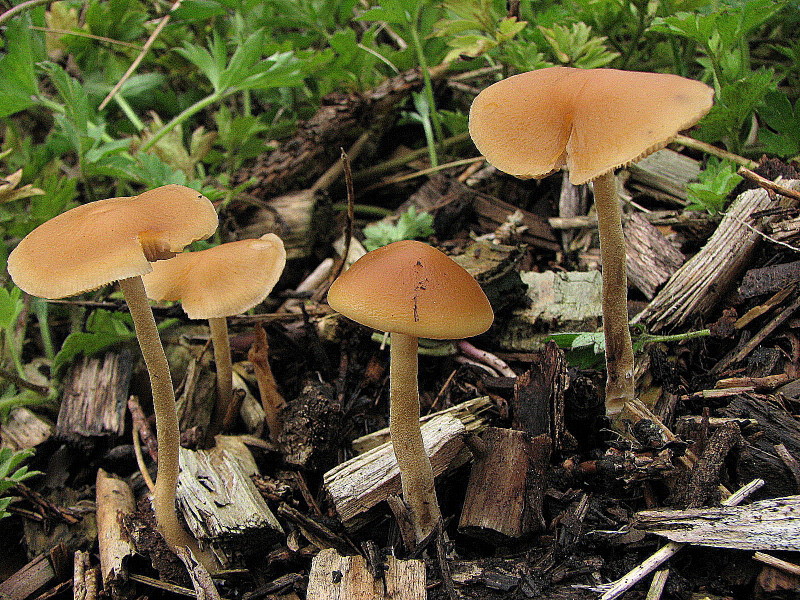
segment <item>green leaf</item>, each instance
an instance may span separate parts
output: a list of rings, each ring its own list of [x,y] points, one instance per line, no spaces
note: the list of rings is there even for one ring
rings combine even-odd
[[[5,42],[6,52],[0,59],[0,119],[34,106],[36,102],[35,97],[38,93],[38,85],[35,69],[35,63],[38,58],[34,56],[34,49],[30,40],[34,34],[28,27],[28,20],[23,18],[10,21],[5,32]]]
[[[736,172],[736,167],[733,163],[712,157],[708,162],[706,167],[698,176],[699,182],[686,185],[690,203],[686,208],[690,210],[703,210],[713,215],[723,210],[729,195],[742,179]]]
[[[412,239],[427,238],[434,233],[432,226],[434,216],[424,212],[418,214],[413,206],[400,216],[396,224],[380,221],[365,227],[363,231],[366,238],[364,244],[365,248],[370,251],[396,241]]]
[[[112,312],[99,309],[89,315],[86,326],[86,332],[74,332],[68,335],[53,362],[53,371],[57,373],[80,354],[88,356],[92,355],[118,343],[129,341],[135,338],[135,334],[131,326],[131,319],[129,313]]]
[[[757,112],[767,127],[759,129],[759,140],[766,152],[785,158],[796,157],[800,152],[800,98],[796,101],[793,107],[787,95],[778,91],[771,91],[764,96],[764,103]]]

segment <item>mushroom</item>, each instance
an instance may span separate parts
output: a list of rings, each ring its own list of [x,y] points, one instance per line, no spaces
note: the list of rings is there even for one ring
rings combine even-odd
[[[409,508],[417,544],[423,544],[438,526],[441,516],[436,497],[431,463],[425,451],[419,423],[420,411],[417,378],[417,354],[418,338],[456,339],[477,335],[486,331],[493,321],[492,309],[481,287],[469,273],[443,253],[424,243],[415,241],[399,241],[369,252],[359,259],[331,285],[328,295],[329,306],[358,323],[391,333],[390,358],[390,433],[400,472],[403,497]]]
[[[219,223],[211,201],[194,190],[179,185],[168,185],[131,197],[112,198],[84,204],[59,215],[39,226],[20,241],[8,257],[8,271],[17,286],[29,294],[49,299],[57,299],[75,295],[118,281],[130,311],[151,381],[159,451],[158,473],[153,498],[153,503],[157,526],[167,542],[173,547],[195,545],[194,541],[179,523],[175,507],[175,496],[179,467],[179,429],[169,368],[141,277],[152,269],[151,262],[172,257],[190,243],[211,236]]]
[[[280,278],[286,263],[286,254],[283,242],[274,234],[266,234],[260,238],[230,242],[205,250],[180,254],[171,259],[155,263],[151,272],[142,277],[148,298],[159,301],[180,301],[190,319],[208,319],[216,364],[218,397],[209,431],[211,438],[222,429],[222,423],[232,401],[232,365],[227,323],[227,317],[245,312],[264,300]],[[265,406],[266,418],[272,436],[278,435],[279,423],[277,407]]]
[[[607,364],[606,409],[608,415],[618,414],[625,402],[634,398],[633,353],[628,323],[624,241],[614,169],[632,163],[665,146],[682,130],[692,126],[711,109],[714,91],[703,83],[673,75],[602,69],[587,70],[565,67],[551,67],[510,77],[486,88],[475,98],[470,111],[469,130],[476,147],[498,169],[520,178],[541,178],[566,165],[569,170],[571,182],[576,185],[593,181],[603,269],[603,319]]]

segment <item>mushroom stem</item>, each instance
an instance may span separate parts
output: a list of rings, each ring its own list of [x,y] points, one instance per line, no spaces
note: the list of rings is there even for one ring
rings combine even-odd
[[[390,358],[390,435],[400,472],[403,497],[410,510],[417,544],[422,544],[433,533],[441,518],[435,491],[433,471],[430,460],[425,451],[419,423],[420,411],[417,377],[418,370],[417,359],[418,337],[394,332],[391,335]]]
[[[213,443],[213,436],[222,431],[224,421],[233,397],[233,379],[231,351],[226,317],[214,317],[208,319],[215,358],[217,379],[217,400],[215,405],[211,422],[209,426],[208,441]]]
[[[180,435],[174,394],[169,367],[152,311],[140,276],[120,280],[119,284],[131,314],[139,343],[150,378],[156,422],[156,432],[158,444],[158,470],[153,499],[154,512],[158,529],[171,547],[188,546],[193,550],[197,548],[196,542],[179,523],[175,506],[176,490],[179,471],[179,453]]]
[[[624,403],[634,399],[634,358],[630,334],[627,304],[626,254],[622,223],[622,213],[616,187],[616,180],[612,170],[593,180],[600,242],[602,267],[603,322],[607,375],[605,402],[607,415],[612,416],[620,412]]]

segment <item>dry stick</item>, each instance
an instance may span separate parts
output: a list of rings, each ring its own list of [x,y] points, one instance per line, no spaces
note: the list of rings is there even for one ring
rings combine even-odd
[[[255,339],[248,353],[248,359],[253,365],[266,422],[269,432],[269,439],[276,441],[282,430],[282,422],[280,412],[285,403],[284,399],[278,391],[276,382],[268,360],[269,350],[267,334],[263,326],[257,325],[255,329]]]
[[[793,190],[761,176],[747,168],[743,166],[737,170],[737,174],[755,183],[765,189],[770,190],[776,193],[793,199],[800,200],[800,192]]]
[[[756,162],[724,150],[712,145],[681,134],[678,134],[673,141],[684,146],[715,156],[722,159],[730,160],[735,163],[751,169],[759,166]]]
[[[161,18],[158,24],[142,47],[141,51],[132,63],[126,72],[100,104],[97,109],[102,111],[118,92],[125,83],[133,74],[163,29],[169,21],[171,17],[171,13],[180,6],[181,0],[177,0],[170,9],[170,13]]]
[[[142,478],[151,494],[155,491],[155,484],[153,482],[143,458],[142,449],[139,430],[134,426],[132,433],[134,452],[138,468],[139,468]]]
[[[146,418],[135,395],[131,395],[128,400],[128,408],[131,415],[134,429],[138,431],[142,441],[146,446],[149,454],[154,462],[158,462],[158,448],[156,440],[153,436]]]
[[[17,5],[0,15],[0,25],[4,24],[13,17],[27,10],[43,4],[49,4],[52,0],[28,0]]]
[[[439,172],[443,170],[459,166],[468,165],[475,163],[483,163],[486,159],[482,156],[458,160],[432,167],[420,170],[413,173],[398,176],[386,179],[364,187],[362,191],[365,192],[384,187],[405,181],[424,176]]]
[[[800,566],[765,553],[761,552],[755,552],[753,559],[796,576],[800,576]]]
[[[679,542],[669,542],[643,562],[615,582],[601,587],[605,591],[599,600],[612,600],[617,598],[673,556],[687,544]],[[721,502],[722,506],[736,506],[765,484],[764,479],[755,479]]]
[[[664,590],[670,572],[669,569],[663,569],[656,571],[651,582],[651,585],[644,600],[660,600]]]

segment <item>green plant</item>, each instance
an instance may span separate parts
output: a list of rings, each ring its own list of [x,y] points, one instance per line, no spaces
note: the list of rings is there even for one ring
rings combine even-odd
[[[606,66],[621,55],[617,52],[609,51],[605,45],[607,38],[600,36],[592,36],[592,28],[581,22],[575,23],[570,27],[555,24],[552,28],[539,27],[553,54],[561,65],[588,69]]]
[[[759,130],[759,139],[764,151],[791,160],[796,160],[800,154],[800,98],[796,100],[793,107],[787,94],[777,91],[766,93],[763,104],[758,112],[766,127]]]
[[[728,161],[722,161],[712,156],[708,161],[706,167],[698,176],[699,182],[687,184],[688,199],[690,203],[686,208],[690,210],[703,210],[713,215],[717,214],[723,210],[730,194],[743,178],[736,173],[736,165]]]
[[[365,227],[363,231],[365,236],[364,247],[370,251],[397,241],[426,238],[434,234],[432,226],[433,216],[424,212],[418,213],[412,205],[405,213],[401,214],[395,225],[385,221],[380,221]]]
[[[24,461],[34,455],[34,451],[29,449],[21,450],[13,450],[7,447],[2,447],[0,450],[0,496],[3,496],[17,485],[30,478],[42,474],[40,471],[30,471],[27,466],[18,466]],[[6,510],[14,500],[12,497],[0,497],[0,519],[10,516],[12,514]]]

